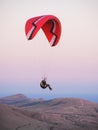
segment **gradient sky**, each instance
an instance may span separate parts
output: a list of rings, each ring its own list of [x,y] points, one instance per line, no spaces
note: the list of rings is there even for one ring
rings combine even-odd
[[[37,96],[41,95],[48,96],[52,96],[56,94],[64,95],[83,94],[90,94],[94,95],[98,94],[98,0],[54,0],[50,1],[42,0],[13,0],[1,0],[0,3],[0,47],[0,96],[21,93],[29,94]],[[56,16],[60,19],[62,26],[62,34],[59,43],[56,47],[50,47],[50,46],[42,30],[40,30],[34,39],[30,41],[27,40],[25,34],[25,24],[28,19],[36,16],[43,15],[47,14],[51,14]],[[42,90],[39,85],[40,81],[45,75],[47,78],[47,82],[53,86],[53,91],[50,93],[48,89]]]

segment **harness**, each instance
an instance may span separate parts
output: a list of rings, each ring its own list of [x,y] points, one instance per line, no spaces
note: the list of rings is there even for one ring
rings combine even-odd
[[[44,90],[47,86],[47,84],[45,80],[42,80],[40,84],[40,85]]]

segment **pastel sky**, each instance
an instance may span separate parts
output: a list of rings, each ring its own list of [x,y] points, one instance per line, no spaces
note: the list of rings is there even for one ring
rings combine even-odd
[[[1,0],[0,3],[0,96],[13,94],[18,93],[22,93],[29,94],[37,96],[42,95],[49,96],[53,95],[58,94],[65,96],[68,94],[72,95],[75,94],[98,94],[98,0],[51,0],[53,1],[47,0],[24,0],[9,0],[11,1],[5,0]],[[50,47],[50,46],[42,30],[40,30],[34,39],[30,41],[26,40],[25,29],[25,24],[28,19],[37,16],[42,15],[46,15],[51,14],[57,16],[61,22],[62,26],[62,34],[59,43],[56,47]],[[48,89],[42,90],[39,85],[41,80],[45,75],[47,78],[47,82],[53,86],[53,91],[50,93]]]

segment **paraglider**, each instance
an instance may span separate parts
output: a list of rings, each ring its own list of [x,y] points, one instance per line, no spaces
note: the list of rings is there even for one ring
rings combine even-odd
[[[40,83],[41,88],[43,88],[44,89],[48,87],[50,91],[51,90],[53,89],[51,87],[48,83],[47,85],[46,78],[44,78]]]
[[[61,24],[58,18],[52,15],[42,15],[44,16],[39,16],[31,18],[32,19],[27,20],[25,27],[25,32],[28,40],[30,40],[34,38],[34,37],[40,29],[42,29],[46,36],[51,46],[55,46],[57,45],[61,35]]]
[[[58,43],[60,39],[61,33],[61,24],[59,20],[56,16],[50,15],[41,15],[43,16],[39,16],[28,19],[25,25],[25,31],[27,39],[30,40],[34,38],[39,30],[42,29],[48,40],[50,44],[50,46],[56,46]],[[41,88],[45,89],[46,88],[48,87],[50,91],[51,90],[53,89],[51,87],[48,83],[47,85],[46,78],[44,78],[40,83]]]

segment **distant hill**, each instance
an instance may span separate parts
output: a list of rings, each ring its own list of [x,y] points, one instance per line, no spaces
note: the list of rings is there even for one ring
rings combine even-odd
[[[21,107],[20,106],[16,107],[12,105],[11,106],[2,104],[0,106],[0,130],[97,130],[98,128],[98,104],[86,100],[75,98],[58,98],[51,100],[38,102],[30,104],[29,103]],[[22,98],[28,98],[26,97],[22,96],[24,97]]]
[[[17,95],[13,95],[5,97],[0,99],[0,101],[3,101],[1,102],[5,101],[6,104],[8,101],[8,103],[12,102],[19,101],[27,99],[27,97],[25,95],[21,94],[15,94]]]
[[[20,107],[28,105],[32,105],[34,103],[43,101],[43,99],[41,98],[35,99],[37,98],[29,98],[22,94],[17,94],[15,95],[9,96],[2,98],[0,98],[0,102],[1,104],[5,104],[12,105]]]

